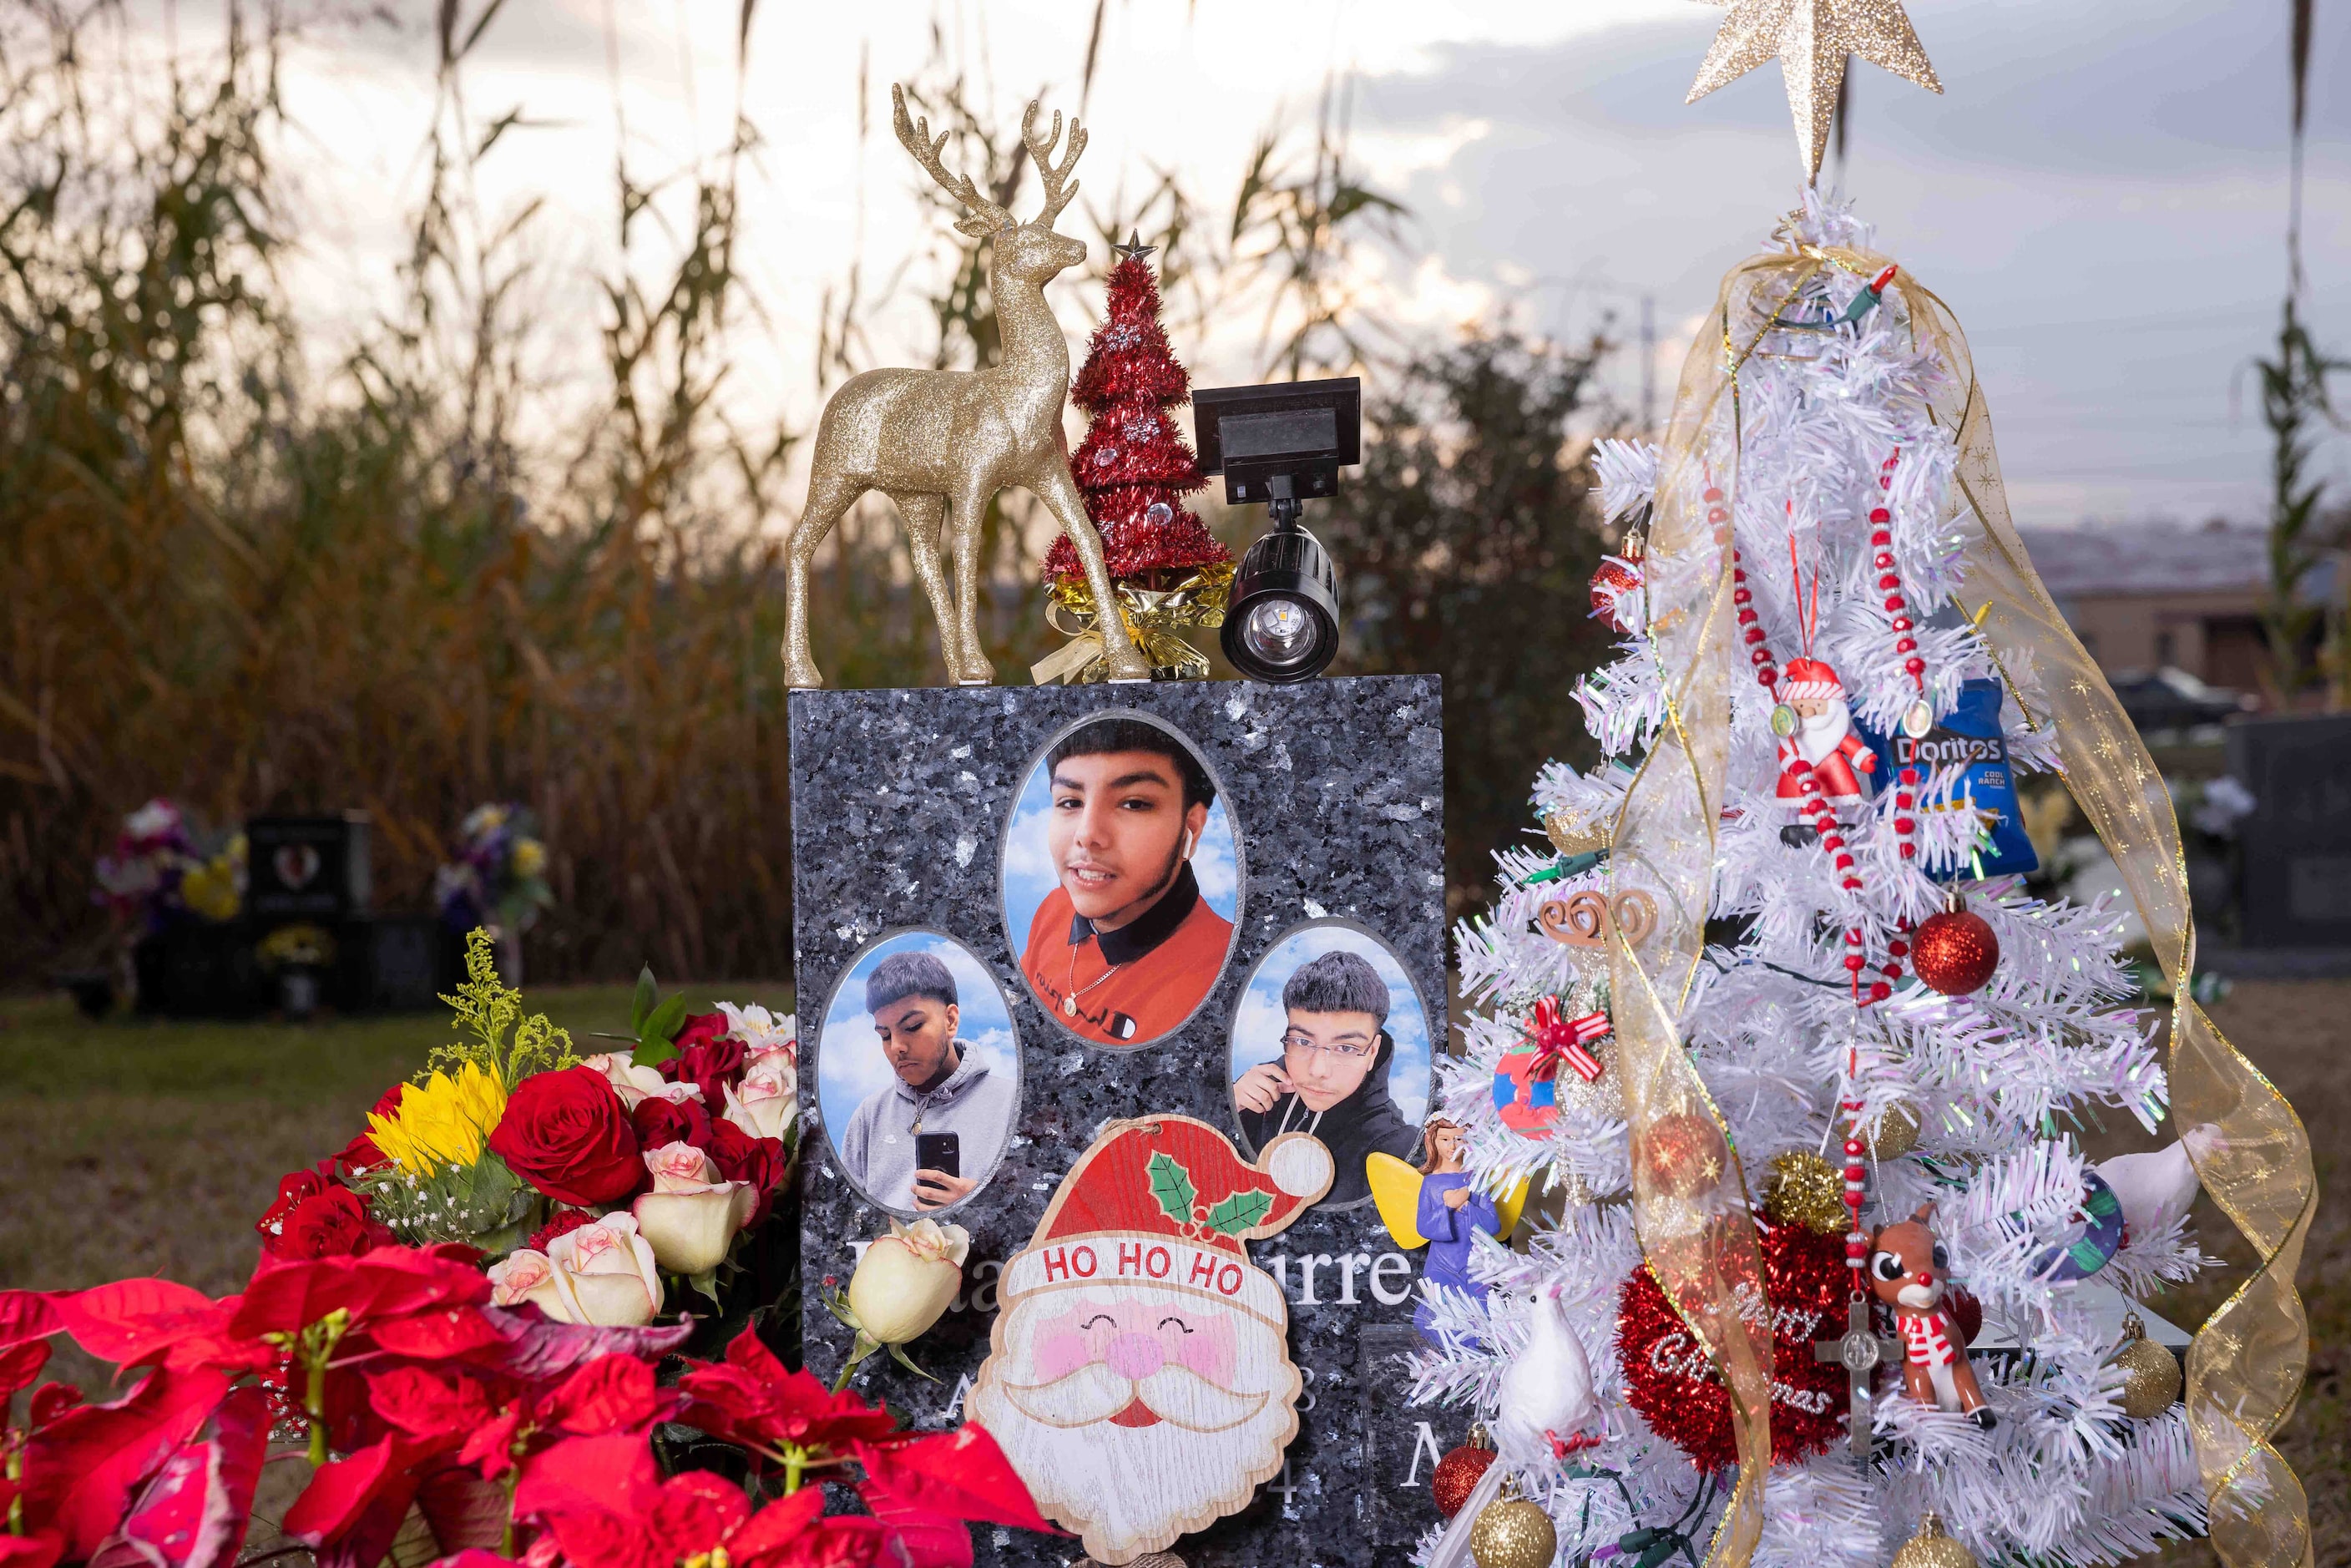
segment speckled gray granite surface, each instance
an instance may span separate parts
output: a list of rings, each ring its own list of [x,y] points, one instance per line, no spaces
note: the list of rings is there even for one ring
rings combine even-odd
[[[1251,967],[1289,931],[1311,920],[1342,920],[1375,933],[1401,961],[1428,1009],[1437,1047],[1446,1040],[1439,681],[1425,676],[1322,679],[1292,687],[1201,683],[1068,688],[957,688],[793,693],[790,705],[797,971],[810,1122],[803,1170],[806,1361],[829,1380],[848,1353],[848,1334],[820,1302],[826,1280],[846,1285],[858,1243],[886,1231],[888,1218],[842,1176],[814,1092],[823,1074],[820,1019],[836,983],[864,945],[893,928],[919,927],[951,935],[977,955],[1010,998],[1022,1077],[1019,1121],[1001,1168],[951,1217],[973,1234],[965,1295],[912,1352],[940,1382],[924,1382],[878,1355],[861,1366],[854,1386],[935,1428],[959,1421],[961,1396],[986,1357],[1001,1261],[1027,1243],[1061,1177],[1103,1122],[1147,1112],[1181,1112],[1238,1135],[1229,1093],[1228,1029]],[[1095,1047],[1062,1030],[1029,995],[1006,933],[998,883],[1000,845],[1022,781],[1049,742],[1075,721],[1114,709],[1140,710],[1188,737],[1219,782],[1234,823],[1240,869],[1237,940],[1217,987],[1188,1023],[1156,1043],[1131,1048]],[[1249,1244],[1254,1261],[1280,1280],[1290,1302],[1291,1351],[1309,1389],[1289,1465],[1246,1510],[1174,1548],[1195,1568],[1389,1563],[1437,1519],[1426,1488],[1435,1453],[1461,1440],[1455,1423],[1405,1406],[1398,1357],[1412,1343],[1409,1305],[1419,1258],[1400,1256],[1369,1206],[1310,1212],[1283,1233]],[[980,1528],[982,1563],[1068,1563],[1082,1555],[1077,1542]]]

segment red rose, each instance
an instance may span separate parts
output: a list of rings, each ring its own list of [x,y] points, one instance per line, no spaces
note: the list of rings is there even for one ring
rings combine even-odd
[[[695,1045],[725,1038],[728,1034],[729,1023],[724,1013],[688,1016],[670,1043],[682,1054]],[[676,1057],[658,1069],[671,1081],[676,1081]]]
[[[638,1139],[617,1092],[601,1073],[585,1065],[528,1076],[512,1091],[500,1123],[488,1138],[489,1146],[517,1175],[557,1201],[582,1207],[613,1202],[632,1192],[644,1175]]]
[[[747,1181],[758,1196],[758,1204],[745,1228],[755,1228],[768,1215],[776,1190],[789,1174],[789,1158],[781,1139],[755,1137],[729,1121],[714,1123],[706,1151],[724,1179]]]
[[[705,1106],[715,1113],[725,1106],[725,1087],[739,1081],[747,1061],[747,1050],[741,1040],[731,1038],[699,1040],[681,1050],[680,1055],[663,1065],[662,1071],[674,1082],[692,1082],[701,1088]]]
[[[364,1254],[375,1247],[396,1241],[390,1228],[371,1218],[364,1199],[348,1188],[333,1186],[301,1201],[284,1218],[280,1233],[265,1238],[264,1250],[276,1259],[306,1261]]]
[[[707,1148],[712,1126],[710,1111],[699,1101],[674,1102],[649,1097],[638,1103],[630,1114],[641,1148],[656,1149],[674,1142],[684,1142],[700,1148]]]
[[[532,1235],[526,1244],[528,1249],[544,1252],[550,1242],[562,1236],[594,1222],[598,1217],[588,1210],[577,1208],[565,1208],[558,1212],[549,1224]]]

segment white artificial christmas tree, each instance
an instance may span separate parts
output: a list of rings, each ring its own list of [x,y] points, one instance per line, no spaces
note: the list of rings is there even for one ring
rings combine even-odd
[[[1623,901],[1634,868],[1612,864],[1607,835],[1643,767],[1677,766],[1674,653],[1655,643],[1643,573],[1728,574],[1728,700],[1703,956],[1667,1008],[1751,1194],[1766,1283],[1737,1310],[1774,1334],[1772,1451],[1752,1561],[1779,1568],[1884,1568],[1930,1510],[1985,1563],[2116,1563],[2205,1527],[2206,1494],[2186,1406],[2126,1414],[2125,1307],[2204,1265],[2182,1220],[2196,1178],[2186,1150],[2091,1167],[2073,1132],[2122,1115],[2156,1131],[2168,1106],[2158,1027],[2119,952],[2123,907],[2043,901],[2000,865],[2017,860],[2012,777],[2062,766],[2056,711],[2030,657],[1997,656],[1969,599],[1968,540],[1980,538],[1958,434],[1934,400],[1954,374],[1891,267],[1866,274],[1847,264],[1806,268],[1724,379],[1730,401],[1695,453],[1719,558],[1608,568],[1594,597],[1625,638],[1574,694],[1607,759],[1587,774],[1552,766],[1533,789],[1553,847],[1503,850],[1493,912],[1459,928],[1464,1051],[1441,1066],[1442,1113],[1467,1130],[1468,1169],[1495,1194],[1529,1176],[1568,1194],[1562,1211],[1513,1250],[1481,1236],[1471,1271],[1495,1287],[1486,1301],[1429,1287],[1433,1345],[1419,1363],[1417,1396],[1472,1408],[1493,1426],[1503,1452],[1450,1534],[1421,1553],[1445,1568],[1464,1556],[1468,1521],[1507,1473],[1552,1515],[1564,1563],[1703,1562],[1734,1481],[1728,1416],[1695,1443],[1709,1398],[1725,1393],[1698,1335],[1657,1311],[1626,1328],[1628,1304],[1654,1291],[1635,1220],[1634,1155],[1611,1040],[1585,1046],[1600,1076],[1545,1049],[1537,1019],[1613,1013],[1611,939],[1673,916],[1670,888]],[[1499,1422],[1531,1325],[1561,1309],[1590,1366],[1591,1398],[1570,1433]],[[1906,1393],[1904,1328],[1929,1344],[1956,1324],[1955,1280],[1983,1311],[1971,1364],[1980,1401],[1949,1395],[1950,1367],[1921,1367],[1928,1400]],[[1870,1237],[1930,1204],[1936,1262],[1915,1248],[1916,1323],[1884,1311]],[[1845,208],[1810,193],[1767,246],[1768,255],[1850,258],[1870,237]],[[1607,514],[1639,530],[1661,483],[1658,448],[1604,442],[1597,458]],[[1865,1379],[1864,1458],[1847,1428],[1849,1373],[1811,1347],[1844,1334],[1856,1288],[1890,1364]],[[1651,1130],[1649,1200],[1705,1202],[1707,1128]],[[1955,889],[1998,943],[1990,978],[1953,995],[1920,979],[1963,988],[1970,936],[1939,946]],[[1997,734],[1953,735],[1956,714],[1996,696]],[[2224,1145],[2202,1126],[2189,1138],[2199,1161]],[[1864,1239],[1849,1248],[1848,1179]],[[1672,616],[1707,612],[1682,592]]]

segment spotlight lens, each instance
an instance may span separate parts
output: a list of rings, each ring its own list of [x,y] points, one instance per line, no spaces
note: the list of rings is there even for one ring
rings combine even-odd
[[[1315,629],[1313,618],[1300,605],[1284,598],[1263,601],[1249,611],[1243,629],[1243,640],[1250,653],[1270,665],[1280,666],[1296,663],[1312,648]]]

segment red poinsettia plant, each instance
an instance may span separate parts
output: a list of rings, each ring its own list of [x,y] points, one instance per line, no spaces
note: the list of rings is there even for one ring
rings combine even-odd
[[[1050,1530],[993,1439],[977,1426],[926,1435],[900,1430],[893,1416],[784,1364],[747,1329],[715,1365],[674,1356],[692,1325],[611,1327],[554,1321],[533,1305],[498,1306],[470,1248],[390,1242],[352,1256],[263,1260],[244,1292],[217,1301],[164,1280],[131,1280],[78,1292],[0,1291],[0,1410],[39,1377],[57,1333],[141,1376],[121,1397],[94,1406],[63,1383],[32,1387],[24,1424],[0,1431],[5,1568],[231,1568],[245,1552],[258,1479],[271,1462],[308,1464],[308,1479],[278,1526],[285,1543],[329,1568],[375,1568],[399,1542],[453,1568],[969,1568],[968,1521]],[[695,1434],[691,1469],[659,1462],[655,1432]],[[865,1513],[826,1512],[826,1480],[863,1501]]]
[[[322,1568],[375,1568],[388,1560],[475,1568],[969,1568],[971,1521],[1048,1531],[1006,1458],[981,1427],[924,1434],[783,1363],[749,1325],[726,1340],[721,1314],[689,1310],[758,1276],[742,1254],[762,1233],[789,1237],[784,1205],[797,1141],[793,1019],[747,1006],[695,1018],[641,979],[625,1051],[587,1055],[498,982],[480,932],[455,1006],[461,1040],[379,1101],[365,1133],[314,1169],[289,1174],[260,1222],[261,1258],[244,1291],[218,1300],[167,1280],[139,1279],[67,1292],[0,1292],[0,1568],[223,1568],[304,1551]],[[37,1383],[59,1333],[134,1381],[117,1399],[89,1404],[72,1385]],[[245,1556],[263,1469],[281,1461],[308,1470],[272,1541]],[[692,1340],[723,1359],[685,1355]]]

